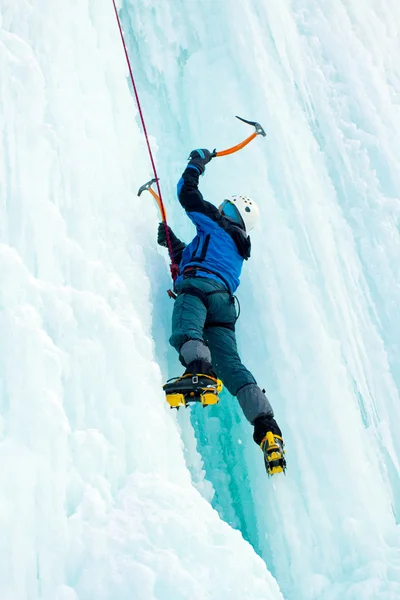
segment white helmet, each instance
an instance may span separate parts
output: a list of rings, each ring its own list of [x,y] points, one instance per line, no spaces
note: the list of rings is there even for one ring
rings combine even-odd
[[[248,234],[255,226],[259,218],[259,209],[256,203],[250,197],[239,195],[233,195],[223,201],[219,208],[220,212],[226,217],[232,220],[238,224],[243,226]]]

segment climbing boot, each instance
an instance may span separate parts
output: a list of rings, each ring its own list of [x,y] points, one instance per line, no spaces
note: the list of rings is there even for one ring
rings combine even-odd
[[[284,442],[281,436],[275,435],[271,432],[267,432],[260,445],[263,452],[265,467],[268,474],[270,476],[280,473],[285,473],[286,469],[286,463],[284,446]]]
[[[211,365],[205,361],[201,360],[196,360],[188,365],[185,372],[182,376],[169,380],[163,387],[167,401],[171,408],[175,408],[186,407],[188,403],[195,402],[199,402],[204,406],[213,405],[219,403],[219,393],[222,391],[223,385],[212,370]]]
[[[260,415],[254,422],[254,432],[253,439],[262,449],[264,457],[265,467],[269,477],[278,473],[285,472],[286,468],[286,463],[284,445],[281,430],[273,417],[269,415]]]

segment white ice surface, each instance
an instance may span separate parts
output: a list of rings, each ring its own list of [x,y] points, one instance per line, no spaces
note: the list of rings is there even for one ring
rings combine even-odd
[[[263,221],[253,237],[253,257],[245,267],[240,294],[242,314],[238,327],[241,355],[268,393],[286,438],[288,475],[268,482],[249,426],[227,394],[218,408],[177,415],[168,412],[160,390],[162,381],[181,367],[167,345],[171,307],[164,291],[169,284],[163,252],[154,245],[158,216],[150,196],[136,198],[137,188],[151,177],[145,146],[126,79],[127,72],[110,1],[61,2],[2,0],[0,9],[0,599],[4,600],[244,599],[251,600],[398,600],[400,596],[400,409],[400,284],[400,104],[400,5],[394,0],[291,1],[243,0],[128,1],[123,4],[121,14],[171,222],[177,234],[188,241],[193,230],[175,199],[175,185],[192,146],[227,147],[249,132],[231,117],[236,114],[260,121],[269,133],[235,156],[212,162],[201,185],[206,197],[216,203],[229,193],[246,192],[262,206]]]
[[[149,175],[146,152],[126,80],[126,71],[111,3],[13,2],[1,4],[0,56],[1,130],[0,193],[1,204],[0,289],[0,594],[1,600],[186,599],[220,599],[225,592],[234,598],[283,598],[263,561],[237,531],[230,528],[191,483],[175,415],[167,411],[161,390],[162,376],[154,355],[153,306],[149,279],[158,271],[164,273],[164,258],[156,249],[154,236],[158,215],[151,201],[136,198],[136,190]]]

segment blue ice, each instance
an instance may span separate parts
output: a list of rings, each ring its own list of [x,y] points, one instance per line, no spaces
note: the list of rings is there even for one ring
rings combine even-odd
[[[269,2],[260,0],[120,1],[118,6],[159,172],[170,225],[188,242],[194,230],[175,198],[175,186],[192,147],[225,148],[251,133],[234,115],[261,121],[267,133],[236,155],[212,161],[200,186],[206,198],[215,203],[233,193],[246,193],[260,204],[263,220],[252,238],[254,255],[245,267],[239,292],[242,312],[237,328],[241,356],[269,395],[286,440],[288,474],[268,480],[248,423],[229,394],[224,394],[220,405],[204,411],[197,407],[178,414],[166,408],[161,383],[182,369],[168,342],[172,306],[165,292],[170,285],[165,252],[156,245],[158,212],[150,196],[137,198],[136,190],[152,176],[111,2],[4,1],[0,9],[0,332],[0,597],[4,600],[222,600],[398,600],[400,596],[400,401],[400,259],[400,103],[400,6],[394,0]]]

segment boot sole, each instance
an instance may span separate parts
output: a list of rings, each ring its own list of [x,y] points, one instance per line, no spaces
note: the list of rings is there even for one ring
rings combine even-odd
[[[188,374],[181,377],[170,383],[165,384],[163,388],[166,394],[166,400],[171,408],[176,408],[185,407],[190,403],[197,402],[201,403],[203,407],[216,404],[220,401],[219,394],[223,386],[221,381],[205,375],[192,375]],[[205,377],[213,383],[205,387],[204,382],[199,382],[199,378]]]

